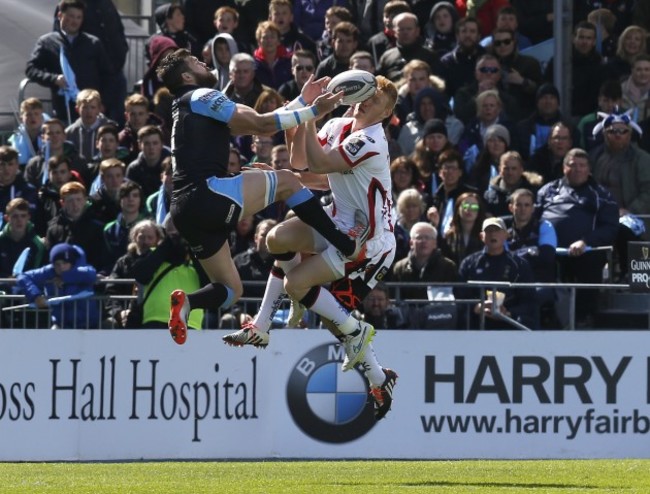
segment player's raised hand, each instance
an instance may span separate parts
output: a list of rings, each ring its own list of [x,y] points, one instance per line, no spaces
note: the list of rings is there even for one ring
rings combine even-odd
[[[319,96],[313,103],[317,109],[318,113],[318,118],[322,117],[333,110],[340,105],[345,93],[342,90],[337,93],[332,93],[326,92]]]
[[[301,95],[307,104],[312,104],[316,98],[322,94],[325,90],[328,84],[331,79],[330,77],[325,77],[315,80],[314,78],[314,74],[311,74],[308,80],[306,81],[301,90]]]

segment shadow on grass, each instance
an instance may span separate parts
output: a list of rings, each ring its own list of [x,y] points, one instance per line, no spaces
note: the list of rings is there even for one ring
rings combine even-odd
[[[536,489],[540,488],[551,489],[607,489],[607,486],[584,485],[572,484],[554,484],[532,483],[496,482],[474,482],[476,483],[464,482],[432,481],[427,482],[408,482],[390,483],[397,487],[466,487],[491,488],[495,487]],[[337,486],[352,485],[352,484],[336,483],[331,485]],[[360,484],[356,483],[354,485],[358,486]]]

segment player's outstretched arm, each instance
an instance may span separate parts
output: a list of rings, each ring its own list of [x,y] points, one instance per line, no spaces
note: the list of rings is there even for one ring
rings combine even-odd
[[[310,105],[302,108],[291,110],[281,108],[269,113],[259,114],[254,109],[237,103],[236,109],[228,124],[233,134],[240,135],[246,134],[271,135],[280,130],[291,128],[330,112],[337,107],[343,96],[343,92],[335,94],[329,93],[322,94]]]

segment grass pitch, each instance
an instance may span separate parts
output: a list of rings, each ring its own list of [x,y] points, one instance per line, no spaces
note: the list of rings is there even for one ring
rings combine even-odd
[[[65,463],[0,463],[0,493],[60,494],[81,493],[104,494],[174,493],[283,494],[347,494],[456,493],[507,494],[629,493],[650,494],[650,460],[568,460],[546,461],[308,461],[204,462]]]

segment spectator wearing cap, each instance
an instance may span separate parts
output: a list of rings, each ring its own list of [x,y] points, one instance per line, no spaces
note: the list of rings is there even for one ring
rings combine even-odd
[[[24,293],[29,303],[34,303],[38,309],[51,309],[53,325],[59,328],[72,329],[90,329],[98,327],[99,319],[99,312],[97,302],[93,300],[71,300],[51,306],[47,299],[54,297],[69,296],[73,297],[79,295],[83,292],[92,294],[96,276],[95,268],[86,262],[85,252],[78,246],[67,243],[61,243],[56,245],[51,249],[49,257],[50,263],[40,268],[27,271],[17,277],[17,285],[21,293]]]
[[[527,189],[536,194],[537,190],[542,186],[542,177],[538,174],[524,170],[524,163],[520,154],[515,151],[507,151],[499,158],[499,174],[490,181],[489,187],[485,192],[483,197],[485,201],[488,213],[494,216],[505,216],[510,214],[509,205],[510,195],[517,189]]]
[[[465,163],[465,169],[467,176],[466,182],[478,189],[481,195],[485,193],[489,186],[492,179],[498,176],[499,172],[499,161],[502,155],[510,149],[511,138],[508,129],[502,125],[498,124],[492,124],[486,131],[483,137],[483,148],[480,152],[476,144],[466,152],[464,157]]]
[[[604,117],[602,124],[594,128],[595,133],[602,132],[604,136],[604,143],[594,149],[590,155],[590,160],[593,164],[592,174],[597,183],[607,188],[612,194],[618,206],[619,218],[619,229],[617,243],[621,273],[627,273],[627,242],[641,239],[626,224],[625,216],[650,214],[650,154],[633,143],[633,133],[641,135],[643,130],[631,119],[632,109],[625,113],[613,113],[609,115],[599,114]]]
[[[591,175],[589,155],[583,149],[575,148],[566,153],[563,163],[563,177],[549,182],[537,192],[537,207],[542,219],[550,222],[556,230],[558,246],[568,249],[568,256],[558,257],[561,281],[573,283],[602,283],[602,270],[606,262],[605,252],[589,250],[590,247],[613,245],[616,240],[619,226],[619,214],[617,202],[611,192],[597,182]],[[577,324],[588,324],[595,308],[593,302],[593,291],[585,290],[576,290],[576,310]]]
[[[401,129],[398,138],[398,142],[403,153],[407,155],[412,153],[417,142],[423,137],[425,129],[431,120],[436,120],[435,129],[439,130],[439,122],[445,127],[444,133],[441,131],[437,133],[443,133],[452,144],[458,143],[465,127],[450,111],[443,94],[439,91],[431,87],[426,87],[417,93],[415,100],[414,111],[407,116],[407,121]],[[428,131],[430,134],[434,127],[430,127]]]
[[[460,281],[488,281],[518,283],[532,283],[534,279],[532,269],[526,260],[510,252],[506,247],[508,233],[504,220],[500,218],[487,218],[482,225],[481,238],[485,246],[483,250],[470,255],[462,261],[459,270]],[[497,311],[532,329],[536,329],[536,316],[537,310],[534,291],[528,288],[516,288],[496,287],[498,301],[495,308],[492,303],[492,297],[488,296],[483,306],[479,303],[469,307],[469,313],[462,311],[461,321],[471,329],[479,329],[481,312],[485,317],[485,329],[501,329],[514,327],[505,320],[494,317]],[[456,299],[479,298],[481,289],[466,285],[454,288]]]
[[[552,83],[546,83],[541,85],[537,91],[536,96],[535,111],[529,116],[516,124],[517,148],[524,160],[528,160],[537,150],[547,143],[552,125],[561,120],[562,116],[560,110],[560,95],[558,90]]]

